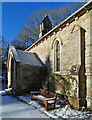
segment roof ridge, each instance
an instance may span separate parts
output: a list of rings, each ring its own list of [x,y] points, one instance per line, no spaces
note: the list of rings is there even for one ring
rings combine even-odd
[[[20,62],[20,59],[18,54],[17,51],[14,46],[11,45],[10,47],[14,55],[16,62]]]
[[[16,51],[19,51],[24,52],[30,54],[30,53],[33,54],[32,52],[24,51],[25,50],[16,49]]]

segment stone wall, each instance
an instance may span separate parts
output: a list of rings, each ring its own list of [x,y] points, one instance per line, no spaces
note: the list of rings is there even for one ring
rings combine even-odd
[[[86,94],[85,89],[86,91],[86,82],[87,80],[87,106],[88,106],[92,107],[92,99],[91,101],[92,93],[92,83],[91,74],[92,74],[91,70],[92,66],[91,53],[92,45],[91,47],[92,39],[91,33],[92,29],[92,9],[91,11],[86,13],[80,17],[81,18],[75,20],[75,21],[70,24],[67,24],[66,27],[55,32],[52,32],[52,34],[45,38],[39,43],[29,50],[29,52],[37,53],[38,55],[47,67],[49,72],[54,72],[65,75],[65,74],[78,75],[77,80],[79,84],[77,94],[77,96],[82,98],[85,99]],[[60,72],[56,72],[55,69],[55,42],[58,40],[60,43]],[[85,34],[82,32],[81,31],[82,28],[85,32]],[[76,70],[73,71],[73,67],[74,65]],[[82,43],[84,39],[84,43],[82,45]],[[81,101],[80,104],[82,103]],[[86,77],[86,80],[85,79]]]
[[[47,67],[49,67],[49,70],[54,71],[54,48],[52,48],[53,44],[53,41],[59,39],[61,42],[61,72],[65,72],[69,69],[71,69],[73,65],[77,65],[75,64],[81,65],[81,50],[80,46],[81,48],[80,41],[81,43],[80,36],[81,38],[80,31],[81,26],[85,31],[86,29],[85,38],[86,40],[90,35],[89,30],[91,29],[89,28],[90,26],[89,22],[90,18],[90,13],[87,13],[85,14],[76,21],[75,21],[68,26],[67,26],[60,31],[56,32],[58,33],[53,33],[53,35],[52,36],[48,36],[48,38],[43,38],[45,39],[40,42],[42,43],[39,43],[33,47],[33,48],[28,51],[33,52],[34,52],[38,54],[38,55]]]
[[[9,65],[7,71],[8,69],[8,88],[10,88],[17,89],[15,88],[16,86],[15,82],[16,80],[16,64],[12,51],[10,49],[9,54]]]
[[[87,82],[86,80],[87,84],[87,106],[92,108],[92,9],[89,14],[90,16],[89,15],[89,19],[88,23],[89,21],[88,31],[87,35],[88,35],[86,38],[86,76],[87,80],[86,78]]]
[[[33,67],[28,65],[24,65],[19,63],[17,63],[17,67],[15,68],[17,68],[16,77],[16,92],[15,90],[16,94],[20,94],[24,92],[28,92],[36,90],[36,91],[40,89],[41,87],[42,81],[43,75],[42,77],[43,72],[42,68],[38,67]]]

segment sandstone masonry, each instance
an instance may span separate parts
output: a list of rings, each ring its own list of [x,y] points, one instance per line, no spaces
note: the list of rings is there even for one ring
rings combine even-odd
[[[42,37],[35,43],[27,49],[25,50],[34,53],[36,53],[43,62],[48,69],[49,72],[54,72],[60,74],[64,76],[72,76],[76,78],[77,80],[74,85],[74,88],[75,90],[77,85],[77,89],[76,98],[74,95],[70,96],[70,101],[75,107],[78,106],[82,106],[87,104],[87,108],[88,107],[92,108],[92,34],[91,36],[92,30],[92,3],[91,1],[85,5],[68,18],[54,28]],[[56,47],[57,42],[59,42],[60,46],[60,71],[56,71]],[[76,102],[76,106],[75,104]]]

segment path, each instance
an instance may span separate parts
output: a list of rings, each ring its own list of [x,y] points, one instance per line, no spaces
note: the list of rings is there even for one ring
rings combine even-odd
[[[2,105],[0,103],[0,110],[2,106],[2,119],[3,118],[49,118],[47,116],[41,113],[36,109],[31,106],[29,106],[26,104],[16,99],[15,97],[11,96],[2,96]]]

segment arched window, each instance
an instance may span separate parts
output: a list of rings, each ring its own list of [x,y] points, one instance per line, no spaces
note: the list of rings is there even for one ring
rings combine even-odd
[[[62,44],[62,39],[60,38],[56,38],[56,36],[52,42],[51,47],[52,50],[53,48],[53,54],[54,52],[53,59],[53,72],[58,72],[58,74],[61,70],[60,65],[61,67],[61,46],[63,43]]]
[[[56,71],[60,71],[60,47],[59,40],[56,45]]]

